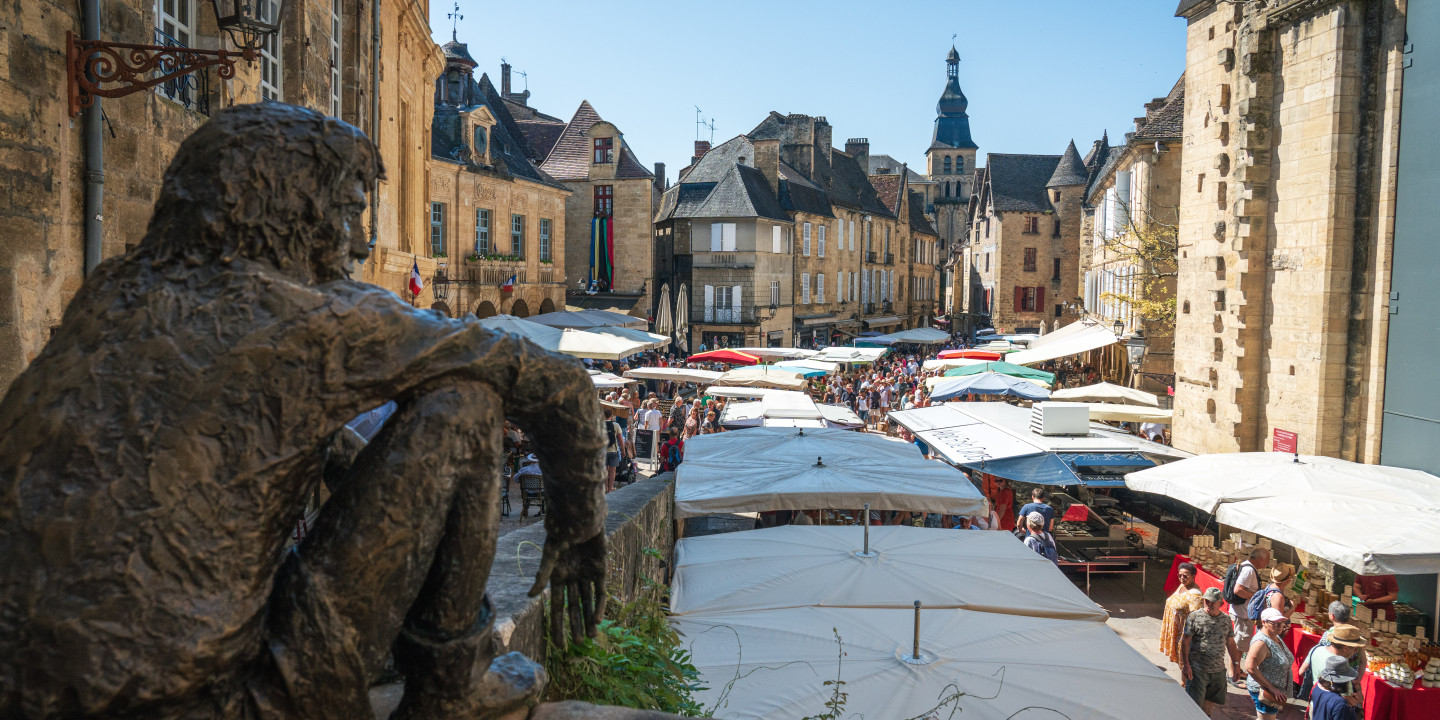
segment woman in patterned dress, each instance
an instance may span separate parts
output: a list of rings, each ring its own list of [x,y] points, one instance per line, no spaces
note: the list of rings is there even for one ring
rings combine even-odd
[[[1196,582],[1197,567],[1189,562],[1180,564],[1176,571],[1180,583],[1176,590],[1166,601],[1162,614],[1162,628],[1160,640],[1160,652],[1176,663],[1180,663],[1181,631],[1186,617],[1192,612],[1203,607],[1201,591]]]

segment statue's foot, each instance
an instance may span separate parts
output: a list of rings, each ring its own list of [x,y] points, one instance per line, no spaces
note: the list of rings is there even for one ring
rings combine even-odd
[[[439,642],[419,637],[407,631],[396,642],[396,659],[406,676],[403,696],[390,720],[492,720],[523,709],[537,702],[546,680],[545,669],[518,652],[508,653],[486,664],[485,655],[491,646],[488,631],[449,641]]]

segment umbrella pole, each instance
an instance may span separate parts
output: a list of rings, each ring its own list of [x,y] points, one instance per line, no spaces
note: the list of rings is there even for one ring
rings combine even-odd
[[[920,627],[921,601],[917,600],[914,603],[914,622],[913,651],[912,658],[917,661],[921,659],[920,648]]]
[[[864,542],[862,555],[866,557],[870,556],[869,542],[870,536],[869,523],[870,507],[870,503],[865,503],[863,507],[863,514],[862,519]]]

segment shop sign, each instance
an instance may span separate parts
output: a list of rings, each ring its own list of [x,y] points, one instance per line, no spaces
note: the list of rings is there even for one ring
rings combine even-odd
[[[1275,428],[1273,431],[1272,450],[1275,452],[1290,453],[1298,453],[1298,435],[1291,431]]]

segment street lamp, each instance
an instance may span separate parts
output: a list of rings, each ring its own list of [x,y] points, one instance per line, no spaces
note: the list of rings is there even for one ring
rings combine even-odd
[[[1122,320],[1116,319],[1113,323],[1113,333],[1118,337],[1124,334],[1124,324]]]
[[[1137,380],[1134,384],[1138,386],[1138,376],[1147,348],[1147,341],[1141,329],[1137,329],[1126,342],[1125,347],[1132,374]]]
[[[207,67],[217,66],[220,79],[232,79],[235,74],[235,61],[241,58],[253,63],[267,36],[277,33],[287,0],[209,0],[215,9],[218,27],[229,35],[237,50],[215,50],[102,41],[97,38],[79,38],[67,30],[67,56],[69,109],[72,117],[93,104],[96,97],[117,98],[159,85]]]

